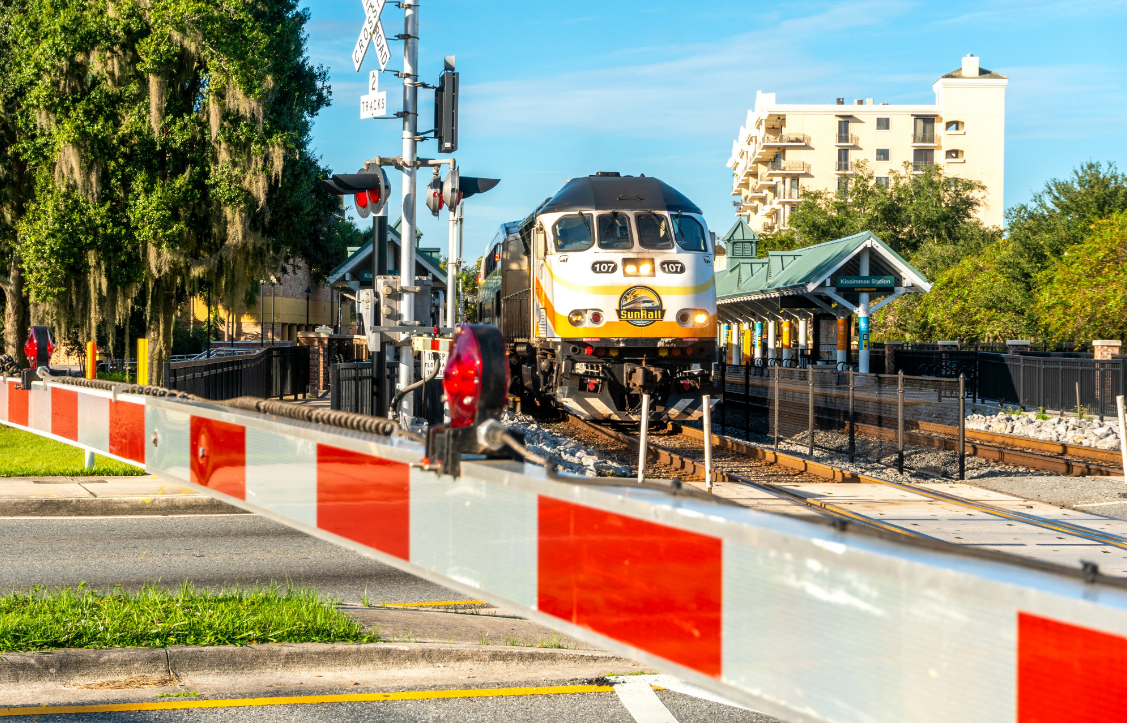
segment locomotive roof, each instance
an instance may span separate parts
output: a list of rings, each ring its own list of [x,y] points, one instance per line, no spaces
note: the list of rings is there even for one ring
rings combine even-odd
[[[633,211],[640,210],[678,212],[701,214],[700,208],[677,190],[657,178],[642,176],[589,176],[569,180],[562,189],[537,212],[544,213],[583,210],[608,211]]]

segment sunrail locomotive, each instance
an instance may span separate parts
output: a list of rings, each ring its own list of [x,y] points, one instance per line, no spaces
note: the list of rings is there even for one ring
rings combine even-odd
[[[572,180],[521,222],[503,224],[483,260],[478,319],[503,328],[516,390],[551,402],[585,419],[628,421],[640,419],[643,393],[650,393],[653,419],[685,420],[700,417],[702,395],[711,391],[711,369],[716,350],[716,303],[713,270],[714,244],[700,209],[681,193],[657,178],[603,173]]]

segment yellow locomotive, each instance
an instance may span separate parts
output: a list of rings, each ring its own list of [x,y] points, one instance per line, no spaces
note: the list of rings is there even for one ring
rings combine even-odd
[[[515,388],[587,419],[628,421],[639,419],[642,393],[650,393],[654,419],[686,420],[700,416],[702,394],[710,392],[712,363],[716,352],[716,304],[713,270],[714,242],[699,208],[676,189],[653,177],[601,173],[572,180],[521,222],[504,223],[484,259],[478,303],[479,320],[501,326],[508,346]]]

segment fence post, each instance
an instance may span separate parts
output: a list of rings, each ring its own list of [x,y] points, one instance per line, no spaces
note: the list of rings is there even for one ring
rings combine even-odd
[[[745,422],[744,429],[745,433],[744,437],[745,441],[750,439],[751,396],[750,387],[750,365],[747,359],[743,359],[745,398]]]
[[[723,358],[720,364],[721,392],[719,407],[721,436],[725,436],[726,401],[726,364]]]
[[[166,360],[163,364],[163,386],[168,389],[176,389],[171,374],[171,362]]]
[[[898,374],[898,410],[897,445],[898,449],[897,456],[897,468],[900,473],[903,473],[904,463],[904,375],[902,369]]]
[[[776,367],[774,390],[774,448],[778,451],[779,443],[779,424],[780,414],[779,410],[780,398],[780,371]]]
[[[814,436],[815,420],[814,383],[814,369],[811,367],[808,371],[808,415],[809,455],[813,458],[815,445]]]
[[[963,374],[959,375],[959,420],[958,443],[959,460],[958,467],[958,480],[965,480],[965,378]]]
[[[848,458],[850,463],[854,463],[855,453],[855,421],[854,416],[855,394],[855,378],[853,370],[851,368],[849,372],[848,439]]]

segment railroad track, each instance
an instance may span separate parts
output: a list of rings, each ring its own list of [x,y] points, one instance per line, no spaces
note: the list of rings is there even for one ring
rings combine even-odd
[[[1067,476],[1119,476],[1124,474],[1120,453],[1075,445],[976,430],[964,430],[964,442],[966,454],[989,461]],[[906,446],[931,448],[952,451],[958,451],[958,427],[922,421],[905,420],[905,442]],[[854,416],[855,430],[859,435],[884,440],[895,440],[896,430],[868,422],[873,415],[858,411]],[[814,416],[819,424],[818,430],[844,432],[848,429],[848,420],[843,418],[844,410],[817,406]],[[764,410],[764,414],[770,414],[769,406],[752,403],[747,406]],[[837,414],[825,414],[826,409]],[[830,426],[839,427],[835,430],[829,430]],[[743,401],[730,402],[743,405]],[[802,404],[804,414],[807,407]]]
[[[757,480],[727,471],[714,469],[713,476],[715,481],[723,481],[755,488],[781,500],[810,509],[827,518],[857,523],[869,528],[900,535],[929,539],[934,538],[893,524],[871,518],[816,499],[809,498],[777,484],[761,479]],[[678,472],[685,476],[700,479],[705,479],[703,463],[650,442],[648,446],[647,461],[674,472]],[[633,458],[636,462],[639,439],[618,431],[568,415],[568,423],[619,445],[633,454]],[[713,457],[713,466],[730,461],[730,456],[721,451]],[[797,477],[803,475],[802,471],[796,470],[792,473]]]
[[[856,481],[884,485],[918,496],[999,518],[1127,551],[1127,537],[1060,520],[1009,509],[935,489],[848,473],[792,455],[784,454],[713,434],[713,482],[726,482],[753,487],[780,499],[815,510],[824,517],[858,523],[866,527],[905,536],[937,540],[931,536],[858,513],[835,504],[808,497],[778,484],[729,471],[725,468],[734,460],[737,466],[749,467],[749,458],[768,465],[783,465],[792,473],[787,481],[791,483],[837,481]],[[647,460],[697,480],[705,480],[703,464],[703,432],[692,427],[651,435]],[[568,415],[568,424],[617,443],[632,453],[636,462],[639,442],[637,437]]]

